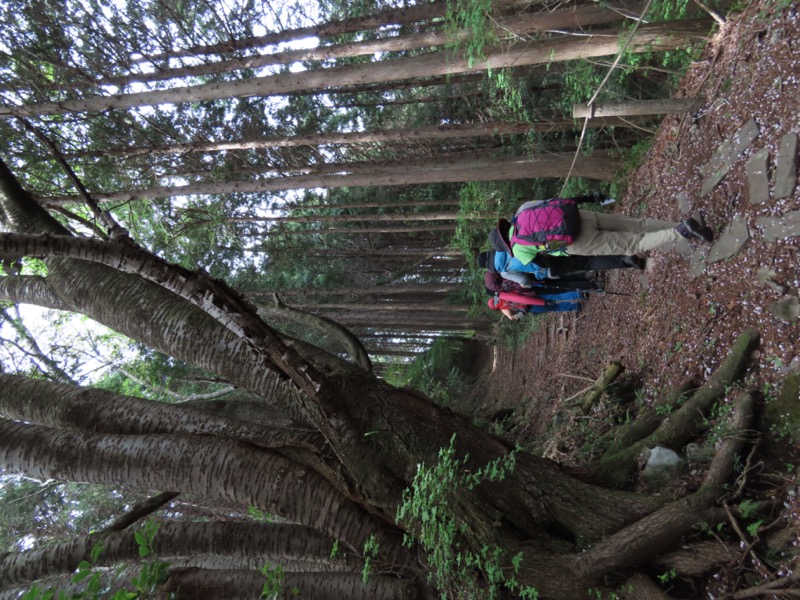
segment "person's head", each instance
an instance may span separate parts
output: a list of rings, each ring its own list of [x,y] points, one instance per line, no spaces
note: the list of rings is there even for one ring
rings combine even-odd
[[[495,272],[487,271],[485,274],[485,281],[484,279],[485,288],[490,295],[496,294],[502,291],[502,285],[503,281],[501,275]]]
[[[511,245],[509,237],[511,223],[506,219],[499,219],[497,226],[490,234],[489,237],[490,244],[494,250],[506,252],[510,255],[512,254]]]
[[[489,271],[496,272],[495,263],[495,250],[491,250],[487,252],[480,252],[477,259],[478,266],[482,268],[488,269]]]

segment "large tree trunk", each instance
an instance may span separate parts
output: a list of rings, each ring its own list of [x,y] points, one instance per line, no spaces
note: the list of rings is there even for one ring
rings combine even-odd
[[[160,524],[152,549],[159,560],[172,563],[181,558],[192,556],[226,557],[232,560],[227,563],[257,571],[267,562],[282,566],[287,570],[305,569],[327,572],[361,570],[362,562],[354,556],[341,556],[337,562],[329,558],[334,539],[320,534],[312,529],[298,525],[267,524],[255,522],[190,522],[174,521]],[[112,566],[120,562],[136,562],[139,558],[139,546],[134,537],[134,529],[119,532],[90,535],[20,553],[7,553],[0,556],[0,589],[31,582],[43,577],[74,572],[81,561],[90,560],[91,550],[97,543],[104,547],[95,565]]]
[[[381,538],[381,549],[388,563],[402,565],[408,560],[396,530],[345,497],[324,479],[312,471],[266,450],[253,452],[252,447],[236,442],[175,434],[163,435],[85,435],[3,420],[0,424],[0,464],[8,471],[45,479],[55,479],[112,485],[128,485],[139,490],[172,489],[205,498],[222,500],[244,506],[253,505],[264,511],[307,525],[335,539],[346,541],[350,547],[361,549],[373,532]]]
[[[103,193],[93,192],[94,199],[101,201],[127,201],[186,195],[201,195],[235,193],[249,193],[298,189],[323,188],[328,189],[344,187],[381,185],[386,186],[431,183],[475,181],[493,181],[534,178],[554,178],[567,177],[572,166],[572,176],[609,181],[618,167],[618,162],[603,153],[595,153],[592,157],[579,156],[573,165],[573,154],[550,154],[532,158],[521,156],[484,156],[477,158],[471,153],[465,157],[455,156],[428,161],[426,165],[415,161],[405,161],[390,167],[376,168],[377,173],[362,173],[350,175],[302,175],[272,179],[248,180],[195,184]],[[79,202],[79,196],[60,196],[41,199],[46,202]]]
[[[411,78],[485,70],[572,60],[617,54],[619,50],[619,31],[598,31],[589,36],[556,38],[541,42],[519,45],[506,49],[487,50],[483,59],[478,60],[471,57],[458,57],[440,52],[409,58],[389,60],[374,63],[292,73],[221,83],[214,83],[164,90],[100,97],[22,105],[13,107],[0,107],[0,116],[36,116],[123,109],[160,104],[203,101],[237,97],[281,95],[300,91],[360,83],[399,80]],[[703,39],[709,26],[709,20],[698,20],[649,25],[643,26],[637,31],[628,47],[629,52],[645,52],[675,49]]]
[[[91,82],[92,86],[127,86],[133,83],[143,83],[188,77],[196,77],[244,69],[249,69],[307,61],[320,61],[390,52],[398,52],[424,48],[430,48],[469,41],[473,36],[473,32],[468,30],[454,32],[438,30],[356,42],[251,56],[182,67],[101,79]],[[573,8],[529,14],[523,13],[510,18],[499,18],[494,25],[492,33],[498,37],[518,36],[539,31],[582,29],[596,25],[618,22],[635,15],[641,7],[626,7],[626,11],[588,4]],[[79,87],[89,86],[88,82]]]
[[[444,16],[446,9],[446,2],[431,2],[400,8],[393,8],[362,17],[326,23],[319,25],[275,32],[239,40],[231,40],[215,45],[197,46],[181,50],[176,49],[168,53],[144,57],[138,62],[151,62],[180,57],[229,53],[233,51],[279,44],[310,37],[326,38],[346,33],[392,25],[406,24]]]
[[[352,222],[392,222],[415,221],[428,221],[457,220],[459,216],[459,212],[434,212],[412,213],[394,212],[392,213],[352,214],[330,215],[279,216],[273,217],[232,217],[225,219],[229,222],[255,222],[300,223],[329,222],[339,223]],[[476,215],[474,218],[481,218]]]
[[[367,131],[320,133],[299,135],[288,137],[274,137],[248,141],[198,142],[165,146],[108,148],[107,149],[75,152],[69,156],[76,158],[112,156],[126,158],[144,155],[182,154],[200,152],[212,152],[269,148],[334,145],[341,144],[357,144],[398,141],[440,140],[515,134],[521,134],[533,131],[545,132],[576,128],[575,121],[559,119],[554,121],[530,124],[520,123],[486,122],[467,124],[453,124],[403,129],[388,129]],[[601,124],[596,126],[606,126],[608,122]]]

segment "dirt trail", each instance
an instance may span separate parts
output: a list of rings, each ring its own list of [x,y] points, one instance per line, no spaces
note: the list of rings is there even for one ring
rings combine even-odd
[[[648,401],[690,378],[702,380],[718,365],[736,337],[745,327],[757,327],[763,337],[751,378],[761,386],[779,384],[787,370],[800,366],[800,338],[797,320],[789,322],[771,314],[776,301],[792,302],[800,291],[799,237],[768,241],[758,221],[764,217],[786,217],[800,208],[800,187],[796,186],[788,197],[776,198],[775,189],[763,204],[751,204],[746,164],[757,151],[768,152],[771,173],[785,134],[800,133],[800,11],[797,3],[765,1],[748,7],[719,30],[684,79],[677,96],[703,98],[703,106],[696,114],[665,118],[643,164],[631,176],[628,190],[616,208],[617,212],[677,221],[700,211],[720,238],[733,222],[747,227],[750,240],[733,257],[709,264],[705,247],[692,260],[666,252],[652,252],[646,272],[608,272],[607,290],[627,295],[594,295],[578,316],[549,315],[541,329],[530,337],[524,349],[514,354],[499,348],[498,367],[486,381],[485,408],[490,411],[513,407],[524,437],[535,437],[545,432],[560,409],[560,401],[588,385],[584,378],[595,378],[609,361],[617,360],[645,383]],[[758,136],[738,155],[730,157],[729,170],[708,195],[700,194],[709,177],[706,169],[722,145],[734,139],[751,118],[758,127]],[[772,272],[766,283],[759,270]]]

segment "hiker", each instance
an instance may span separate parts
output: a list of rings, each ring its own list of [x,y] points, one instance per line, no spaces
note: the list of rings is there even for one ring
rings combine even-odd
[[[487,270],[485,273],[484,286],[488,295],[493,296],[503,292],[513,292],[533,297],[538,297],[549,294],[559,294],[572,291],[595,292],[603,293],[603,284],[592,280],[583,279],[579,280],[536,280],[532,285],[524,286],[514,281],[503,278],[501,274]]]
[[[529,262],[525,264],[508,252],[501,250],[502,246],[496,239],[499,234],[494,231],[489,235],[494,249],[487,252],[481,252],[478,256],[478,265],[491,271],[496,272],[506,279],[516,282],[525,287],[536,285],[540,280],[556,280],[564,287],[578,288],[578,285],[569,285],[573,282],[585,281],[587,273],[611,269],[634,268],[643,269],[646,263],[644,259],[636,256],[615,255],[605,256],[556,256],[541,252]],[[590,285],[581,289],[591,289]]]
[[[499,310],[507,318],[511,320],[519,320],[529,313],[537,314],[551,312],[570,312],[579,311],[581,307],[580,302],[584,297],[582,293],[577,291],[563,292],[556,294],[544,294],[536,297],[508,292],[503,292],[489,299],[487,306],[493,310]]]
[[[512,222],[501,218],[490,239],[524,264],[528,264],[541,253],[575,255],[635,255],[662,246],[671,245],[688,251],[688,239],[708,243],[714,239],[710,229],[692,217],[675,225],[665,221],[580,210],[576,206],[589,202],[601,202],[606,198],[603,194],[596,192],[590,196],[527,202],[520,206]]]

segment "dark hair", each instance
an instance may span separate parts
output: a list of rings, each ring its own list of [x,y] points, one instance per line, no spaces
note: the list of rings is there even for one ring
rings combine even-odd
[[[489,241],[492,248],[497,251],[503,251],[512,254],[509,235],[511,224],[507,219],[500,219],[497,226],[489,235]]]
[[[495,261],[495,250],[491,250],[487,252],[480,252],[477,258],[477,262],[479,267],[488,269],[489,271],[496,272]]]

